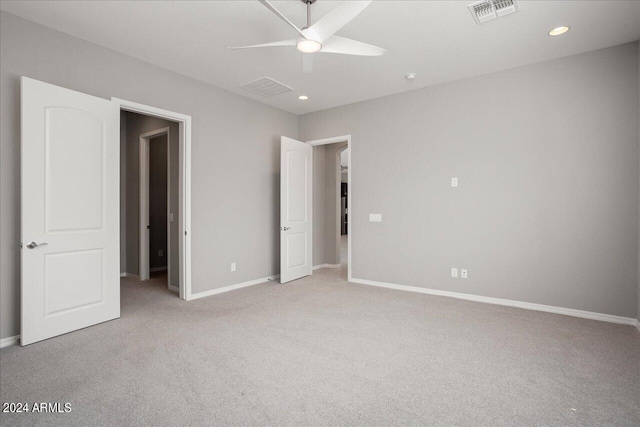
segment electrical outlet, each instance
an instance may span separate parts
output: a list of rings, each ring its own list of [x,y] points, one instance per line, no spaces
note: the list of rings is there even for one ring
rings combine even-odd
[[[456,278],[458,277],[458,269],[456,268],[451,268],[451,277]]]
[[[452,177],[451,180],[451,187],[458,187],[458,178],[456,177]]]
[[[232,272],[235,272],[236,270],[236,263],[231,263],[231,266],[230,267]]]
[[[162,257],[163,255],[163,250],[159,250],[158,253],[158,257]]]
[[[468,273],[466,269],[461,269],[461,278],[466,279],[468,277]]]

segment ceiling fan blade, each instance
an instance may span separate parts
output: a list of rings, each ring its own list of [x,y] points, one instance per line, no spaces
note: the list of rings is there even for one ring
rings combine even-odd
[[[313,54],[305,53],[304,52],[302,56],[303,60],[303,72],[307,74],[311,73],[312,72],[313,64]]]
[[[385,54],[386,50],[382,48],[354,40],[337,36],[333,36],[325,41],[320,52],[325,53],[330,53],[354,55],[365,56],[380,56]]]
[[[297,31],[300,35],[306,39],[307,38],[301,29],[300,29],[287,18],[279,11],[267,0],[257,0],[261,3],[288,24]]]
[[[245,46],[235,47],[228,47],[228,49],[235,50],[244,49],[257,48],[266,47],[289,46],[295,46],[297,42],[297,40],[282,40],[284,41],[279,41],[261,44]]]
[[[360,1],[353,1],[349,0],[337,7],[319,20],[308,29],[312,31],[311,32],[318,36],[321,42],[323,42],[328,39],[345,25],[353,19],[369,5],[372,0]]]

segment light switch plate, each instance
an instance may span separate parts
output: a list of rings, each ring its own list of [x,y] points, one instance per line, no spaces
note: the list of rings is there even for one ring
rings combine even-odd
[[[461,269],[461,278],[466,279],[468,277],[468,273],[466,269]]]
[[[456,268],[451,268],[451,277],[456,278],[458,277],[458,269]]]
[[[232,272],[235,272],[236,270],[236,263],[231,263],[231,266],[230,267]]]
[[[372,222],[382,222],[382,214],[371,214],[370,212],[369,217],[369,221]]]
[[[458,187],[458,179],[457,177],[453,177],[452,179],[451,177],[451,186],[454,187]]]

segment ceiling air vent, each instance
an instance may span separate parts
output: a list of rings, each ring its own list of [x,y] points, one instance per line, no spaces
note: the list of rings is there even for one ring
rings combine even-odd
[[[270,97],[294,90],[292,88],[287,86],[268,77],[262,77],[262,78],[249,82],[239,87],[264,97]]]
[[[518,11],[518,6],[515,0],[483,0],[469,5],[468,7],[477,24],[480,24]]]

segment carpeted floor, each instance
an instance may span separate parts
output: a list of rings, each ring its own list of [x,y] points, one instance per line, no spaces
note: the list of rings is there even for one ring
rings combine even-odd
[[[518,309],[346,283],[344,269],[318,269],[313,276],[284,285],[271,282],[190,302],[181,301],[158,278],[146,283],[122,280],[122,318],[26,347],[13,346],[0,351],[0,392],[1,402],[70,402],[71,413],[0,414],[2,425],[90,426],[289,425],[369,425],[570,426],[599,425],[640,426],[640,333],[632,327]]]

